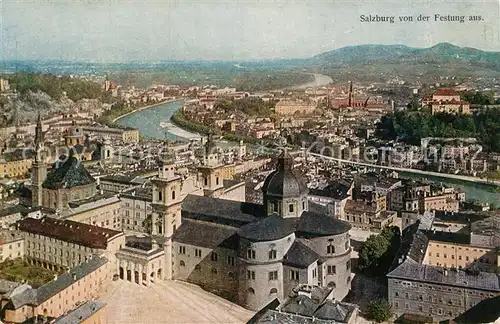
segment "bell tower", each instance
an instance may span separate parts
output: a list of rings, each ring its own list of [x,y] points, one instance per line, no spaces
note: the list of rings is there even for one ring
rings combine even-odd
[[[47,168],[44,160],[43,153],[44,139],[41,118],[41,116],[39,112],[35,132],[35,149],[36,153],[34,162],[32,165],[32,207],[38,207],[43,205],[43,192],[42,185],[46,178],[47,174]]]
[[[200,182],[203,187],[203,189],[211,195],[216,191],[223,188],[223,177],[222,170],[224,165],[220,163],[219,155],[211,134],[209,134],[208,139],[205,145],[205,150],[202,164],[198,168],[199,177],[198,181]]]
[[[100,154],[102,162],[106,163],[112,160],[113,158],[114,152],[113,147],[111,143],[111,141],[109,137],[105,137],[102,145],[100,150]]]
[[[160,162],[159,177],[152,180],[153,187],[152,210],[152,215],[151,219],[152,225],[152,235],[160,236],[164,236],[166,239],[164,246],[165,254],[165,267],[164,279],[172,279],[172,238],[176,230],[181,224],[181,207],[182,199],[181,195],[182,177],[175,173],[175,160],[168,158]]]

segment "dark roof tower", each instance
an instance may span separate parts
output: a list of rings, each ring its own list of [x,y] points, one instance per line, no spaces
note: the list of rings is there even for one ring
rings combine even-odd
[[[268,215],[276,213],[284,217],[300,217],[303,211],[308,211],[308,206],[307,197],[308,189],[301,175],[293,170],[293,159],[285,148],[278,158],[276,170],[269,175],[264,182],[262,188],[264,203]]]
[[[40,112],[38,112],[37,125],[36,123],[35,134],[35,145],[37,149],[40,149],[43,144],[44,139],[43,137],[43,133],[41,117]]]

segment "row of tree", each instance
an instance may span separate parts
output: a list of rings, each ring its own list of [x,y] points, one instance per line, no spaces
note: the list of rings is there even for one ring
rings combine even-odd
[[[413,145],[420,145],[420,139],[427,137],[442,137],[446,138],[463,137],[472,137],[477,138],[486,149],[493,152],[500,152],[500,108],[487,108],[471,115],[458,115],[441,113],[433,115],[429,112],[424,110],[416,110],[410,109],[402,111],[397,111],[382,117],[380,122],[378,123],[375,135],[381,139],[390,140],[402,140]]]
[[[222,135],[226,140],[237,142],[241,141],[254,144],[258,143],[258,139],[248,136],[241,134],[234,133],[230,132],[225,132],[220,130],[191,120],[187,118],[184,115],[181,109],[179,109],[172,115],[171,120],[173,123],[184,129],[194,132],[202,134],[206,134],[211,133],[218,135]]]
[[[255,97],[248,97],[238,100],[232,100],[222,99],[217,102],[216,107],[223,110],[227,113],[230,113],[240,111],[246,114],[251,116],[262,117],[268,117],[272,114],[275,107],[277,101],[272,100],[268,101],[263,101],[262,99]]]

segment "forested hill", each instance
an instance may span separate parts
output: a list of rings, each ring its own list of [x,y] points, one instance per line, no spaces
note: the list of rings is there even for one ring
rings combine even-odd
[[[411,110],[398,111],[382,117],[381,122],[377,125],[376,136],[383,139],[390,140],[394,140],[398,139],[414,145],[420,145],[421,138],[432,137],[443,137],[447,138],[464,137],[472,137],[477,138],[487,151],[500,152],[500,108],[491,108],[472,115],[462,115],[440,114],[433,115],[429,112],[422,110],[419,111]]]
[[[350,46],[316,55],[310,62],[313,63],[320,63],[332,65],[342,65],[346,64],[355,65],[360,65],[370,63],[402,63],[406,62],[414,64],[417,63],[459,63],[470,64],[500,71],[500,52],[489,52],[467,47],[460,47],[447,43],[440,43],[436,45],[428,48],[414,48],[403,45],[368,45]]]

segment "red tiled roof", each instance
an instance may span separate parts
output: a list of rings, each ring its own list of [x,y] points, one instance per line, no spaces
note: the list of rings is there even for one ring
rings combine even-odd
[[[445,96],[455,96],[460,95],[454,89],[448,88],[439,88],[434,94],[434,95]]]
[[[121,232],[109,229],[68,220],[60,220],[47,217],[40,219],[26,218],[18,222],[18,229],[25,232],[54,238],[60,240],[92,248],[101,249],[106,249],[108,240],[115,236],[121,234]]]

